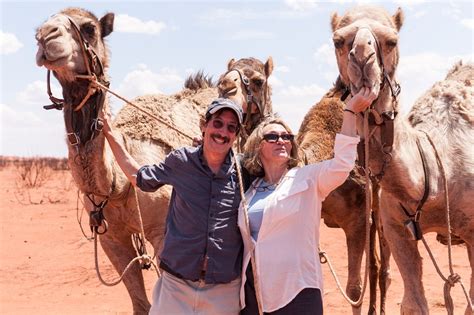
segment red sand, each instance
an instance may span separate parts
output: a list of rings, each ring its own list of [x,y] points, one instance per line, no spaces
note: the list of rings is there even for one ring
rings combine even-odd
[[[132,314],[131,303],[124,285],[120,284],[114,287],[107,287],[101,284],[96,275],[94,266],[93,243],[83,237],[76,218],[77,191],[67,171],[53,173],[50,180],[40,188],[28,189],[33,204],[29,203],[27,191],[21,185],[13,167],[0,169],[0,244],[1,248],[0,273],[0,314]],[[341,229],[329,229],[323,224],[321,248],[325,249],[337,270],[341,283],[345,284],[347,264],[345,239]],[[431,314],[446,314],[443,297],[443,282],[437,274],[426,252],[420,242],[421,254],[424,258],[424,274],[423,278]],[[351,314],[351,309],[338,290],[327,265],[323,266],[325,283],[324,304],[325,314]],[[392,281],[387,300],[387,314],[399,314],[399,307],[403,292],[403,284],[397,267],[392,257]],[[455,272],[460,274],[465,285],[469,286],[470,269],[465,245],[453,246],[453,259]],[[447,276],[448,270],[447,247],[436,242],[434,234],[425,235],[443,271]],[[458,284],[451,292],[455,305],[455,314],[463,314],[466,304],[462,290]],[[105,277],[112,280],[118,276],[113,269],[105,254],[100,251],[100,264]],[[146,284],[149,294],[157,278],[155,271],[145,271]],[[362,312],[366,313],[368,295],[367,291]],[[84,226],[87,232],[88,216],[83,215]]]

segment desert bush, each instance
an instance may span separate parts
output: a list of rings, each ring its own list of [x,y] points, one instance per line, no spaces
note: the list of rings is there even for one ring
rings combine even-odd
[[[48,160],[44,159],[25,159],[15,165],[20,181],[21,186],[28,188],[40,187],[51,177],[51,173],[52,169],[48,164]]]

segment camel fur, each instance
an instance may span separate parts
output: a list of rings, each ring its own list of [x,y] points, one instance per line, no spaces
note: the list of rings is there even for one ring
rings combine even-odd
[[[398,35],[403,19],[400,9],[394,16],[382,15],[380,9],[369,7],[358,7],[342,17],[333,16],[333,37],[341,80],[355,94],[363,87],[368,87],[378,97],[372,105],[369,138],[363,140],[369,143],[369,163],[366,168],[380,186],[380,215],[384,233],[403,279],[404,291],[401,307],[401,314],[429,314],[422,281],[422,263],[417,241],[413,239],[405,225],[407,221],[418,221],[421,234],[433,232],[446,236],[448,232],[446,218],[445,193],[448,194],[452,235],[466,243],[471,269],[474,267],[474,210],[472,206],[474,195],[474,156],[471,151],[474,144],[472,85],[473,65],[456,65],[443,82],[436,83],[424,96],[419,99],[407,117],[398,114],[398,100],[393,89],[396,84],[395,72],[398,61]],[[384,135],[393,121],[393,145]],[[363,119],[358,117],[358,133],[363,135]],[[448,191],[445,192],[441,166],[445,171]],[[471,274],[470,298],[474,297],[473,278]],[[473,314],[468,305],[464,314]],[[423,167],[422,156],[425,160],[426,175]],[[377,123],[378,117],[382,117],[382,123]],[[437,153],[441,159],[439,163],[436,158]],[[426,191],[426,203],[422,201]],[[429,179],[429,187],[424,183]],[[422,211],[415,216],[417,209]]]

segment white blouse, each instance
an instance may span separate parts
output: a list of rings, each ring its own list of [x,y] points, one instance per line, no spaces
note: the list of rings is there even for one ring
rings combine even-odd
[[[261,300],[264,312],[270,312],[280,309],[294,299],[299,292],[305,288],[317,288],[322,291],[322,274],[318,251],[319,241],[319,230],[321,214],[321,204],[327,195],[344,182],[355,165],[356,149],[360,137],[353,137],[337,134],[334,149],[336,155],[333,159],[289,170],[274,192],[268,199],[263,213],[263,217],[257,241],[252,238],[245,223],[245,219],[242,204],[240,205],[238,223],[244,242],[244,251],[242,273],[242,285],[240,294],[241,308],[245,307],[244,285],[246,280],[246,270],[250,260],[251,250],[255,248],[256,268],[261,294]],[[245,199],[248,204],[255,194],[255,182],[245,195]]]

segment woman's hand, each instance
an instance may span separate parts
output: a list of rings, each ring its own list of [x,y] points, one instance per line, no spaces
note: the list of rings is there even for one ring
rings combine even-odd
[[[357,114],[357,113],[365,111],[372,103],[376,98],[376,94],[372,93],[370,89],[365,87],[362,87],[357,94],[354,95],[349,101],[346,105],[346,109],[347,109]]]

